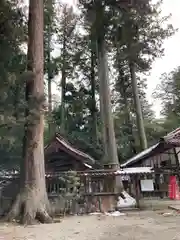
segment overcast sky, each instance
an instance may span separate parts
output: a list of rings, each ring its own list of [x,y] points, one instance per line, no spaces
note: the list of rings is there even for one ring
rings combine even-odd
[[[165,54],[165,56],[160,59],[158,59],[154,62],[150,76],[148,78],[148,89],[147,93],[149,101],[155,104],[153,104],[153,108],[156,113],[156,116],[159,117],[160,115],[160,102],[156,101],[153,100],[151,96],[158,83],[160,83],[160,77],[163,72],[169,72],[180,65],[180,32],[179,30],[176,34],[164,42]],[[170,12],[172,15],[172,17],[170,21],[173,25],[175,28],[179,28],[180,30],[180,0],[164,0],[163,6],[162,11],[163,9],[163,15],[168,15]]]
[[[155,101],[152,97],[152,94],[157,85],[160,83],[160,78],[161,74],[165,72],[169,72],[180,65],[180,31],[177,32],[177,33],[170,38],[164,41],[165,56],[160,59],[155,59],[157,60],[153,63],[152,70],[149,77],[148,75],[148,85],[147,96],[150,103],[153,103],[153,109],[155,112],[157,117],[160,117],[161,104],[159,101]],[[179,28],[180,30],[180,0],[164,0],[164,2],[162,6],[162,14],[165,16],[170,14],[171,12],[172,16],[170,22],[171,23],[172,23],[175,28]],[[75,2],[78,0],[68,0],[69,3],[70,2]],[[53,90],[55,90],[55,86],[54,84]],[[67,0],[62,0],[66,3]],[[155,3],[158,0],[154,0]]]

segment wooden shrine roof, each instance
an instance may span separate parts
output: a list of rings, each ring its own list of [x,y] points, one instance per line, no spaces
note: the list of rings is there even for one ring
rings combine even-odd
[[[171,149],[175,147],[180,147],[180,128],[177,128],[177,129],[169,133],[165,136],[160,139],[158,143],[148,148],[134,156],[126,161],[125,163],[121,164],[121,167],[128,167],[132,165],[148,158],[164,152],[169,149]]]
[[[96,162],[94,158],[93,158],[89,155],[76,148],[61,136],[58,134],[57,133],[50,143],[46,146],[45,147],[45,155],[49,153],[50,152],[56,152],[58,148],[59,148],[71,156],[72,156],[72,160],[73,159],[83,162],[81,163],[87,167],[87,168],[91,169],[94,164],[95,166]]]

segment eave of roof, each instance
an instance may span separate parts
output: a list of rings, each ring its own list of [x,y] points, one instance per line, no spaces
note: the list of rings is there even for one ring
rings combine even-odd
[[[125,163],[121,164],[121,168],[122,166],[123,168],[129,166],[142,160],[147,158],[152,155],[163,147],[164,144],[164,151],[165,150],[167,150],[167,148],[165,148],[165,146],[169,145],[169,148],[175,147],[179,146],[180,148],[180,128],[178,128],[173,131],[167,134],[166,136],[162,137],[158,143],[146,149],[128,160]],[[161,153],[162,151],[158,152]]]
[[[134,168],[127,168],[115,170],[109,169],[110,170],[103,169],[97,170],[81,171],[77,171],[77,175],[82,176],[95,176],[99,177],[104,176],[121,175],[122,176],[138,174],[151,174],[155,171],[150,167],[138,167]],[[46,177],[62,177],[63,172],[55,173],[48,173],[47,172]]]
[[[180,147],[180,128],[178,128],[176,129],[165,136],[164,135],[163,139],[167,144],[171,144],[177,147]]]
[[[93,158],[89,155],[83,152],[72,146],[72,144],[71,144],[58,134],[57,133],[54,139],[54,141],[56,141],[62,145],[62,146],[71,152],[83,158],[89,162],[85,163],[86,164],[88,168],[92,168],[91,163],[92,165],[96,163],[95,159]],[[47,150],[50,146],[52,142],[51,140],[51,143],[46,146],[45,145],[45,150]]]
[[[125,162],[126,163],[121,164],[120,166],[123,168],[138,162],[143,159],[150,155],[150,153],[151,153],[156,149],[159,147],[160,143],[158,143],[150,147],[139,153]]]

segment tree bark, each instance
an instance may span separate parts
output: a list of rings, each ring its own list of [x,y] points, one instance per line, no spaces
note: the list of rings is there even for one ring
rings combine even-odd
[[[124,110],[126,113],[126,125],[128,129],[127,132],[129,137],[130,145],[132,152],[131,152],[134,156],[137,152],[136,151],[135,145],[135,141],[133,133],[133,126],[131,118],[131,111],[128,105],[129,103],[128,104],[127,93],[127,86],[125,91],[124,98],[124,105],[126,109]]]
[[[98,47],[99,51],[98,56],[99,54],[99,67],[100,87],[100,101],[102,109],[101,109],[104,125],[105,139],[105,145],[107,149],[107,157],[106,161],[110,162],[116,165],[120,165],[119,164],[117,152],[117,147],[116,142],[114,129],[114,125],[112,113],[111,99],[109,85],[108,65],[105,45],[105,41],[102,41],[99,45]]]
[[[105,118],[106,118],[105,114],[105,110],[104,107],[105,107],[103,98],[104,100],[103,94],[104,96],[103,89],[101,82],[103,81],[103,70],[101,65],[102,59],[101,58],[100,47],[101,49],[100,43],[99,45],[97,41],[97,47],[98,69],[99,88],[100,103],[100,107],[101,125],[102,136],[103,150],[103,157],[102,161],[103,163],[107,163],[109,161],[108,150],[108,143],[106,129],[106,123]]]
[[[66,86],[66,54],[67,37],[67,23],[66,8],[65,10],[65,16],[63,30],[63,45],[62,54],[63,60],[61,74],[62,74],[61,81],[61,124],[60,129],[63,134],[65,131],[65,102]]]
[[[46,22],[45,30],[47,26],[47,66],[48,84],[48,109],[49,117],[48,126],[49,134],[49,138],[53,136],[55,133],[55,126],[53,122],[52,115],[52,107],[53,109],[52,102],[52,82],[54,73],[53,72],[51,57],[51,46],[53,30],[53,25],[54,9],[53,0],[49,0],[45,2],[45,8],[47,9],[48,13],[48,22]],[[46,38],[45,39],[46,41]]]
[[[104,158],[105,163],[112,164],[114,170],[115,169],[119,169],[119,163],[117,151],[117,146],[115,136],[114,126],[114,122],[112,114],[111,98],[109,85],[110,85],[109,81],[108,64],[107,55],[106,51],[105,40],[103,40],[98,43],[98,63],[99,67],[98,72],[99,72],[100,88],[100,100],[101,114],[103,125],[103,133],[104,141],[105,160]],[[123,184],[120,176],[115,177],[115,184],[114,188],[115,192],[122,192],[123,188]]]
[[[91,108],[92,124],[92,134],[94,142],[94,143],[98,143],[98,137],[97,120],[97,114],[96,105],[95,92],[96,88],[95,75],[95,55],[93,49],[92,49],[91,50]],[[91,49],[92,47],[91,45]]]
[[[50,26],[48,26],[48,51],[47,56],[48,54],[47,58],[48,72],[48,112],[50,116],[49,125],[48,123],[49,131],[49,136],[53,135],[52,134],[53,129],[51,117],[52,111],[52,88],[51,88],[53,76],[52,74],[51,59],[51,39]]]
[[[125,63],[122,63],[121,58],[120,59],[121,54],[119,50],[120,48],[121,47],[117,46],[117,56],[118,60],[119,78],[119,84],[120,86],[118,90],[119,90],[120,96],[122,96],[123,106],[124,106],[122,110],[125,114],[125,124],[127,128],[127,131],[126,129],[129,138],[131,151],[131,154],[136,154],[135,144],[135,140],[133,134],[133,126],[131,118],[131,108],[130,110],[127,94],[128,96],[129,83],[128,85],[127,81],[123,68]]]
[[[16,219],[20,219],[23,224],[32,224],[36,219],[42,223],[51,223],[52,219],[49,215],[50,208],[46,190],[45,179],[44,154],[43,134],[44,130],[44,116],[43,112],[44,98],[44,75],[43,71],[44,69],[43,65],[44,61],[43,38],[43,0],[30,0],[29,9],[28,34],[29,35],[28,48],[28,60],[27,67],[29,72],[31,72],[31,76],[26,83],[26,99],[27,103],[25,133],[23,145],[24,154],[24,160],[21,167],[21,182],[20,191],[11,207],[9,212],[5,218],[9,221]]]
[[[134,101],[136,112],[136,117],[138,132],[139,130],[140,143],[142,150],[146,149],[147,147],[147,140],[144,125],[143,116],[140,102],[138,90],[137,79],[136,80],[135,66],[133,62],[130,62],[129,65],[130,72],[131,76],[132,86]]]

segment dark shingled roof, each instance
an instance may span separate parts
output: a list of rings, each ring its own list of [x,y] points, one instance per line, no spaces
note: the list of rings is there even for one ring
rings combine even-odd
[[[121,164],[121,167],[128,167],[134,164],[139,162],[140,161],[148,158],[149,157],[159,153],[165,152],[165,151],[174,147],[180,147],[180,128],[178,128],[176,129],[160,139],[158,143],[148,148],[131,158],[126,161],[125,163]]]
[[[61,136],[58,134],[56,134],[52,141],[46,146],[45,147],[45,154],[47,153],[49,149],[53,146],[53,144],[55,141],[60,145],[61,149],[62,149],[68,153],[68,154],[72,155],[75,159],[80,161],[88,168],[92,168],[93,165],[96,165],[96,160],[94,158],[87,154],[76,148],[70,143]]]

